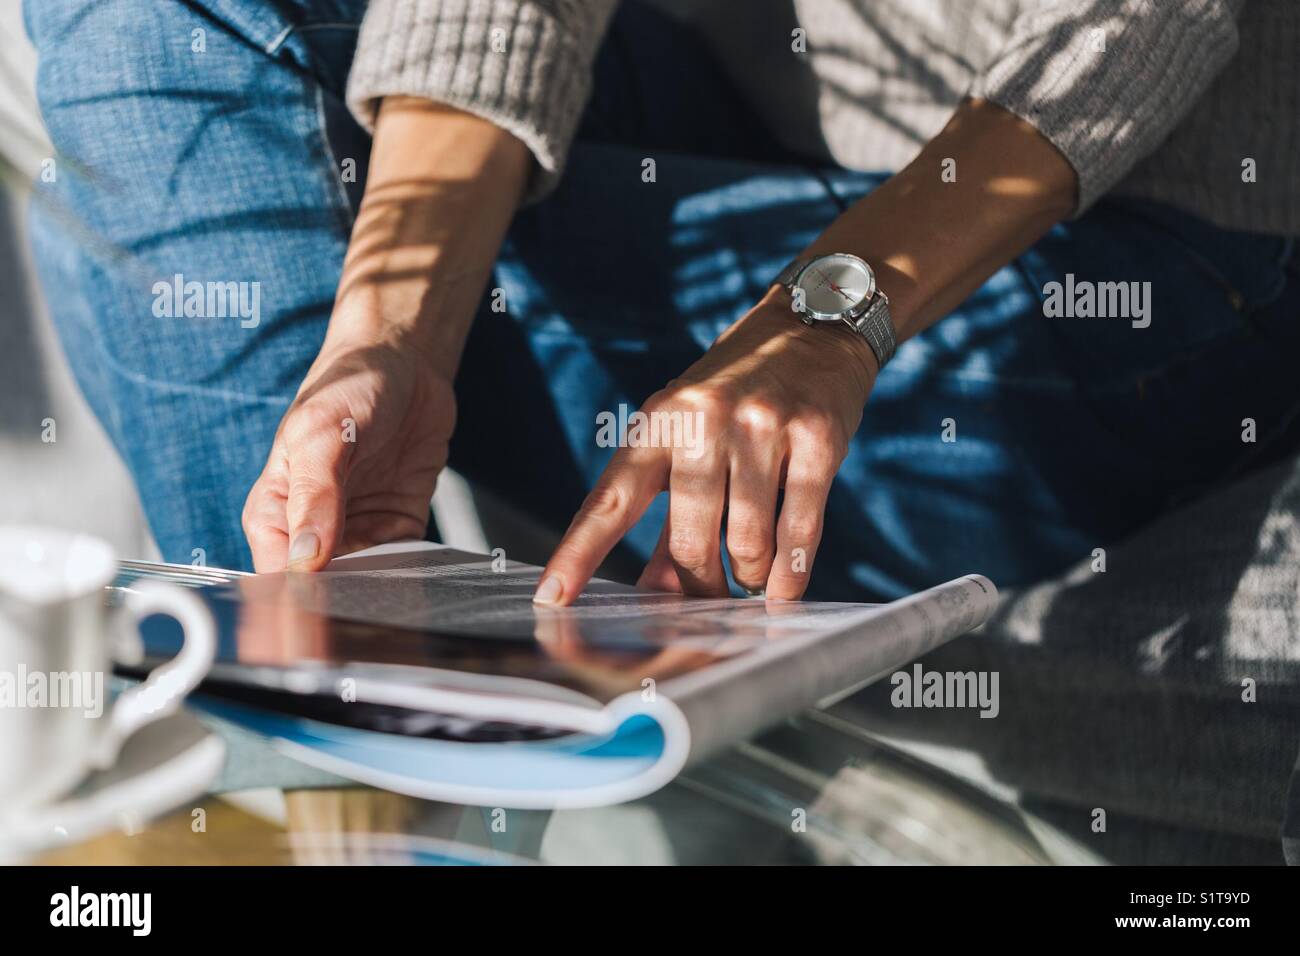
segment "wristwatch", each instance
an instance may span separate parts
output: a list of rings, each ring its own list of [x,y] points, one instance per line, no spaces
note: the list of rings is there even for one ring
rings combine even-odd
[[[846,253],[834,253],[790,262],[777,277],[776,282],[791,293],[794,310],[805,324],[842,321],[866,340],[882,369],[896,351],[896,339],[887,296],[877,288],[874,271],[862,258]]]

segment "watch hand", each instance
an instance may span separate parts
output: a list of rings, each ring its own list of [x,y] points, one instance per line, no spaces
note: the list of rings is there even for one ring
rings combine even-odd
[[[825,273],[820,270],[816,270],[818,275],[825,281],[830,288],[841,295],[849,301],[855,301],[853,297],[848,294],[840,287],[833,282]]]
[[[825,282],[835,291],[841,291],[839,288],[825,273],[820,270],[815,270],[822,279]]]

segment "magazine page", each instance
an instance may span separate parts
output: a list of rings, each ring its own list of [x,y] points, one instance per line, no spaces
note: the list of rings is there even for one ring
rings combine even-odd
[[[306,763],[359,781],[424,798],[525,808],[593,806],[637,798],[665,784],[686,766],[823,700],[861,686],[987,620],[997,596],[989,581],[973,575],[887,605],[764,602],[756,599],[692,599],[597,581],[572,608],[535,608],[530,599],[540,569],[421,542],[386,546],[337,560],[324,573],[243,576],[197,589],[218,620],[219,654],[200,707],[270,738],[277,749]],[[179,635],[166,633],[173,621],[157,617],[145,629],[146,657],[167,657]]]
[[[859,619],[867,605],[690,598],[677,594],[648,592],[606,581],[595,581],[571,608],[543,608],[531,603],[540,568],[434,545],[416,544],[374,550],[334,562],[330,570],[312,575],[289,573],[253,575],[202,590],[222,626],[221,663],[247,667],[301,667],[308,664],[347,665],[372,678],[384,672],[400,680],[417,680],[416,673],[402,674],[397,668],[423,668],[422,683],[549,698],[555,695],[526,681],[574,692],[598,707],[623,694],[795,637],[830,633]]]
[[[743,657],[667,681],[659,690],[683,712],[692,732],[691,763],[753,735],[784,718],[814,706],[825,705],[871,683],[945,643],[987,622],[997,605],[997,591],[990,580],[980,575],[969,575],[887,604],[861,610],[829,629],[762,645]]]

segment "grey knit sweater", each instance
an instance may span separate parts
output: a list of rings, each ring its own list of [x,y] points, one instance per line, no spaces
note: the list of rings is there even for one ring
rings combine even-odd
[[[1300,0],[656,0],[658,5],[698,26],[733,79],[777,137],[792,147],[859,170],[896,170],[937,133],[965,94],[985,97],[1033,123],[1072,162],[1080,181],[1079,213],[1108,192],[1149,197],[1182,207],[1224,227],[1300,236]],[[590,88],[592,62],[616,0],[370,0],[349,82],[348,102],[367,128],[382,97],[401,93],[445,102],[491,119],[524,140],[538,161],[533,197],[544,194],[558,177]]]

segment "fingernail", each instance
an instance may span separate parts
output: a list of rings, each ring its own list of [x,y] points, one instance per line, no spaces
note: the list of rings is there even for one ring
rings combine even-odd
[[[563,592],[563,582],[555,575],[548,575],[541,581],[533,598],[533,603],[544,605],[556,604]]]
[[[301,562],[310,560],[316,557],[320,549],[320,540],[315,532],[302,532],[293,539],[288,556],[287,563],[289,567]]]

